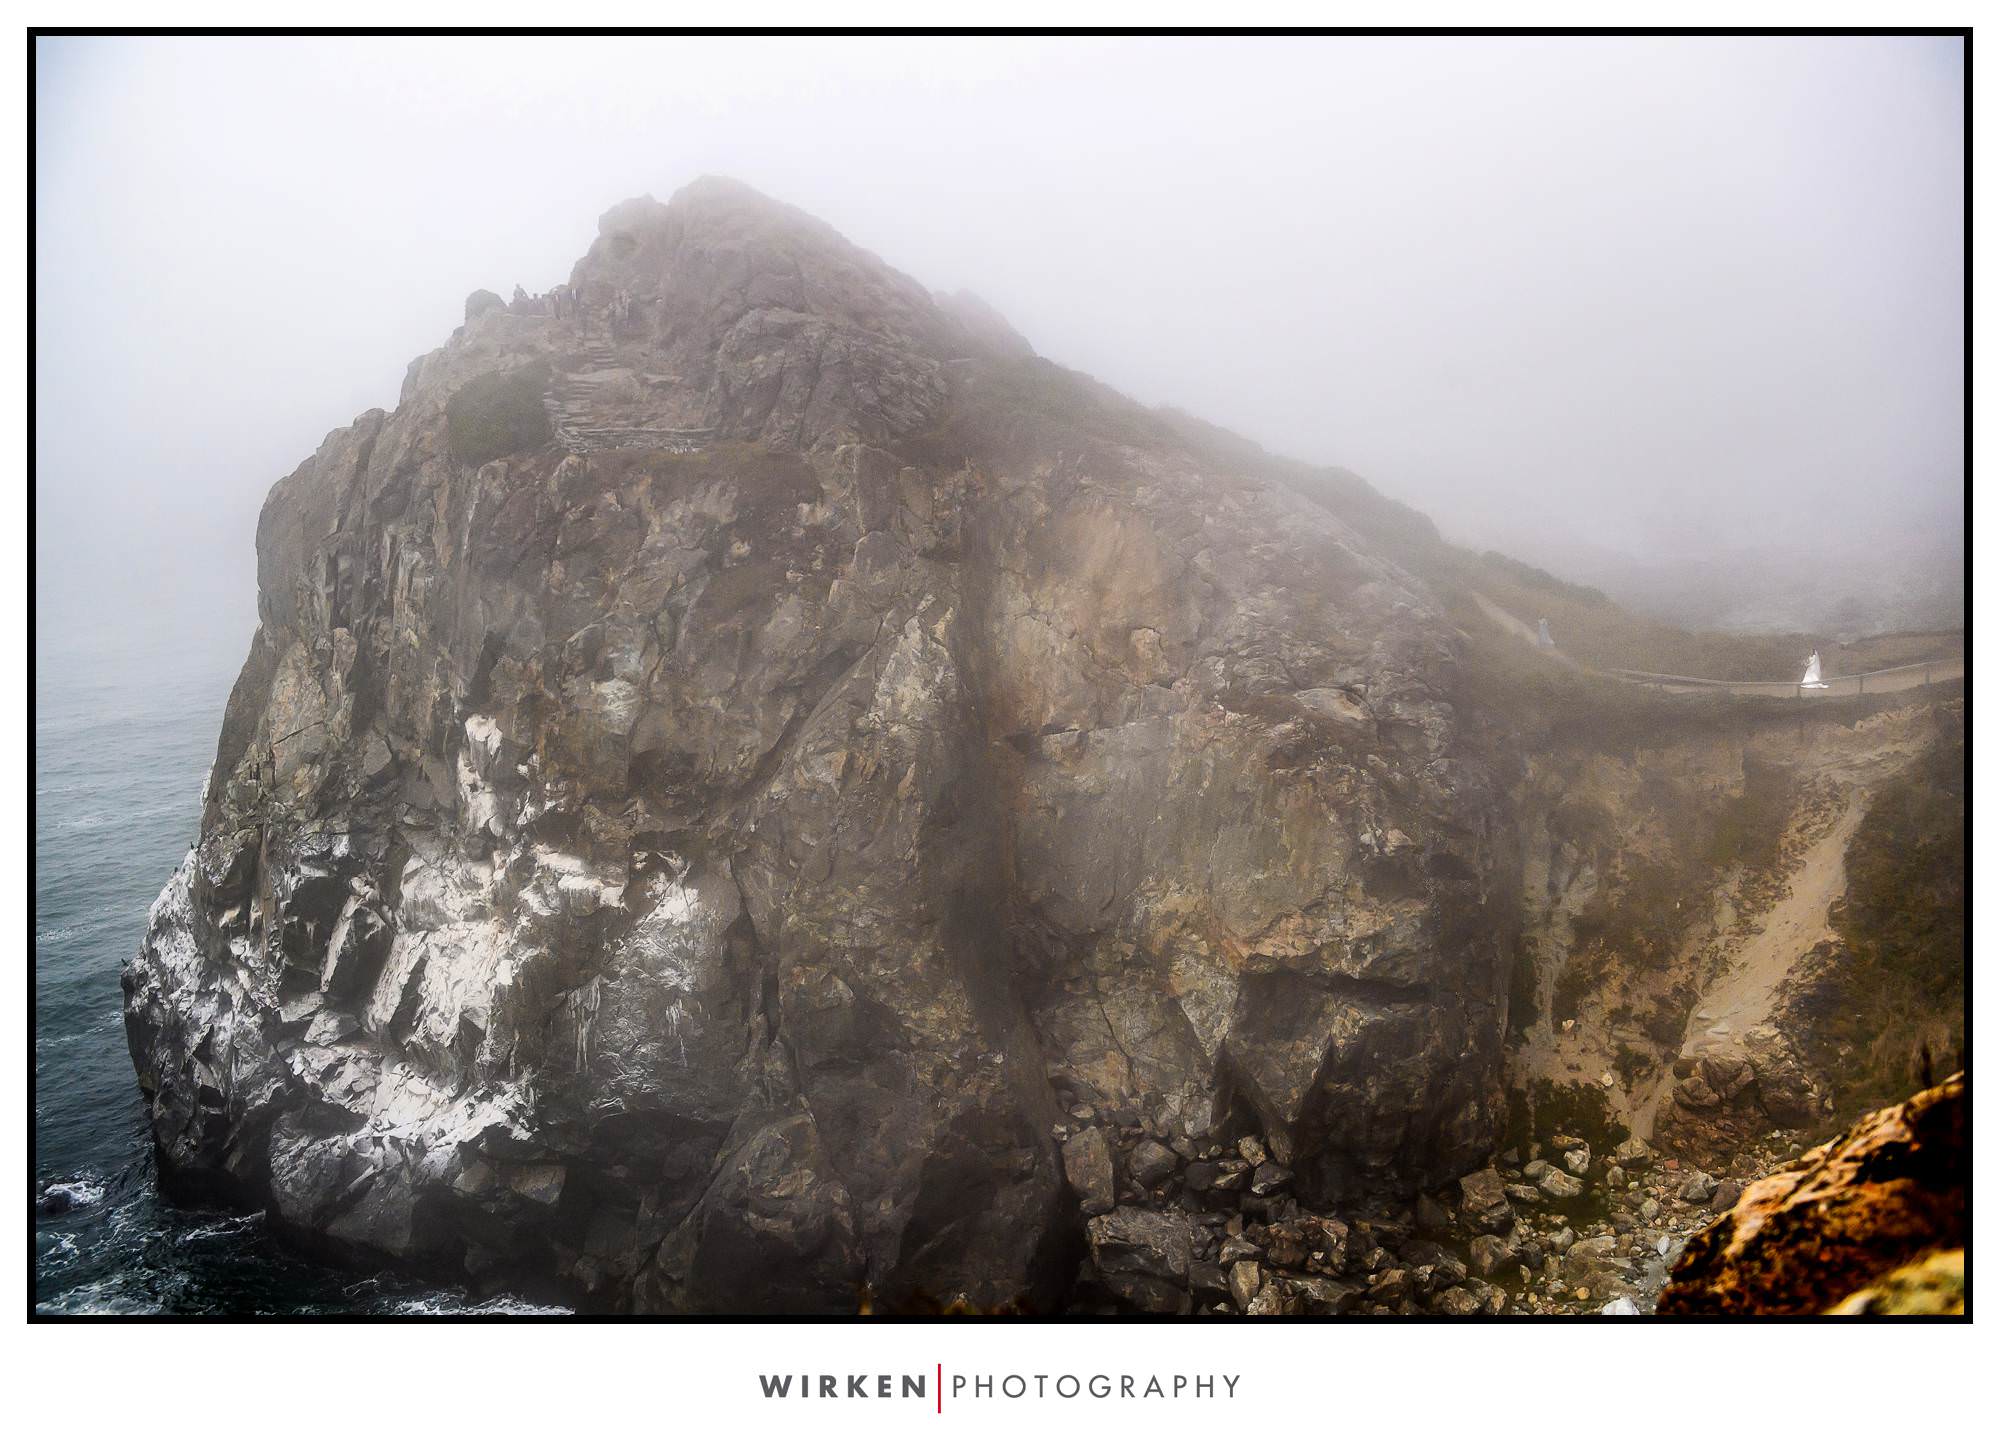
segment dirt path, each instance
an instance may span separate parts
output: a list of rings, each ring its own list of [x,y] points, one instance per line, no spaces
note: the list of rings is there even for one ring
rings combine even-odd
[[[1767,1020],[1780,987],[1811,947],[1830,935],[1829,911],[1845,891],[1845,857],[1849,844],[1867,809],[1864,795],[1850,792],[1838,817],[1824,835],[1808,848],[1788,878],[1788,891],[1765,914],[1754,930],[1731,950],[1735,956],[1729,968],[1709,985],[1691,1013],[1680,1054],[1691,1054],[1738,1038]],[[1658,1107],[1672,1087],[1672,1072],[1666,1071],[1633,1116],[1634,1132],[1649,1137]]]
[[[1576,666],[1558,647],[1542,649],[1536,627],[1515,616],[1480,593],[1474,592],[1470,595],[1484,615],[1511,636],[1528,644],[1546,655]]]
[[[1608,670],[1586,667],[1556,648],[1540,649],[1537,629],[1476,591],[1470,595],[1483,614],[1508,635],[1585,673],[1671,693],[1725,693],[1738,696],[1794,697],[1807,700],[1891,693],[1964,677],[1964,657],[1919,662],[1860,675],[1830,678],[1825,689],[1801,690],[1795,681],[1736,682],[1688,678],[1626,669]]]
[[[1861,799],[1852,796],[1826,836],[1809,848],[1790,879],[1790,892],[1768,912],[1761,927],[1745,943],[1735,967],[1713,985],[1691,1016],[1690,1043],[1699,1035],[1714,1038],[1741,1034],[1767,1019],[1776,991],[1805,952],[1829,934],[1828,911],[1845,891],[1845,854],[1865,810]]]
[[[1724,692],[1739,696],[1793,697],[1808,700],[1887,694],[1964,677],[1964,661],[1962,657],[1906,665],[1861,676],[1833,677],[1825,689],[1805,690],[1790,682],[1728,682],[1684,679],[1625,671],[1608,674],[1635,685],[1653,687],[1669,693]]]

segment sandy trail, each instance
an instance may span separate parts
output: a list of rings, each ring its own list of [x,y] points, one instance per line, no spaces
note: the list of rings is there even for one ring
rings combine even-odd
[[[1850,795],[1839,818],[1824,838],[1810,847],[1792,876],[1790,892],[1769,911],[1761,927],[1745,942],[1735,967],[1712,986],[1691,1017],[1689,1040],[1739,1035],[1767,1019],[1777,990],[1797,962],[1814,944],[1829,936],[1828,911],[1845,891],[1845,854],[1865,810],[1860,799]]]
[[[1480,593],[1474,592],[1470,595],[1483,614],[1509,635],[1534,647],[1543,654],[1576,666],[1558,647],[1545,649],[1541,647],[1536,627],[1525,622]]]
[[[1866,811],[1865,796],[1851,792],[1833,826],[1807,850],[1789,876],[1787,893],[1767,911],[1758,927],[1735,948],[1733,964],[1707,987],[1691,1014],[1680,1054],[1701,1053],[1739,1038],[1768,1019],[1779,990],[1797,964],[1815,944],[1830,936],[1829,912],[1845,891],[1845,858],[1848,846]],[[1649,1137],[1659,1105],[1673,1085],[1672,1072],[1666,1070],[1634,1116],[1634,1132]]]

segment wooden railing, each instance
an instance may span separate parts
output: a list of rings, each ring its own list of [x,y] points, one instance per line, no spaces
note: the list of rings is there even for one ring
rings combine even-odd
[[[1808,694],[1846,692],[1866,694],[1868,680],[1895,675],[1922,674],[1922,683],[1928,685],[1935,676],[1957,676],[1963,674],[1964,656],[1952,656],[1876,669],[1858,673],[1824,677],[1820,688],[1808,688],[1799,680],[1726,680],[1646,672],[1630,669],[1606,669],[1612,675],[1635,683],[1674,688],[1708,688],[1735,691],[1762,690],[1790,690],[1802,697]]]

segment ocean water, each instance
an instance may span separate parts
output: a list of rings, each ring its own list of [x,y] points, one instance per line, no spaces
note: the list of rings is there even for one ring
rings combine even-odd
[[[264,1231],[262,1218],[175,1208],[158,1194],[143,1106],[124,1041],[118,971],[141,943],[148,908],[195,836],[203,786],[231,685],[249,646],[253,618],[134,609],[112,620],[38,621],[35,714],[35,1257],[34,1306],[37,1313],[262,1314],[450,1314],[530,1309],[509,1297],[479,1301],[385,1273],[371,1274],[327,1265],[282,1245]]]

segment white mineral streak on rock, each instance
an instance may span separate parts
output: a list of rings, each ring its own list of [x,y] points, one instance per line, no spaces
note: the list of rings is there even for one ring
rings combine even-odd
[[[490,781],[496,771],[504,739],[496,720],[486,715],[474,714],[468,717],[465,724],[465,732],[470,751],[480,778]]]
[[[456,764],[456,774],[461,806],[461,816],[466,828],[475,836],[489,832],[498,839],[502,834],[499,822],[500,801],[493,789],[487,786],[473,757],[473,750],[467,749],[460,754]]]

